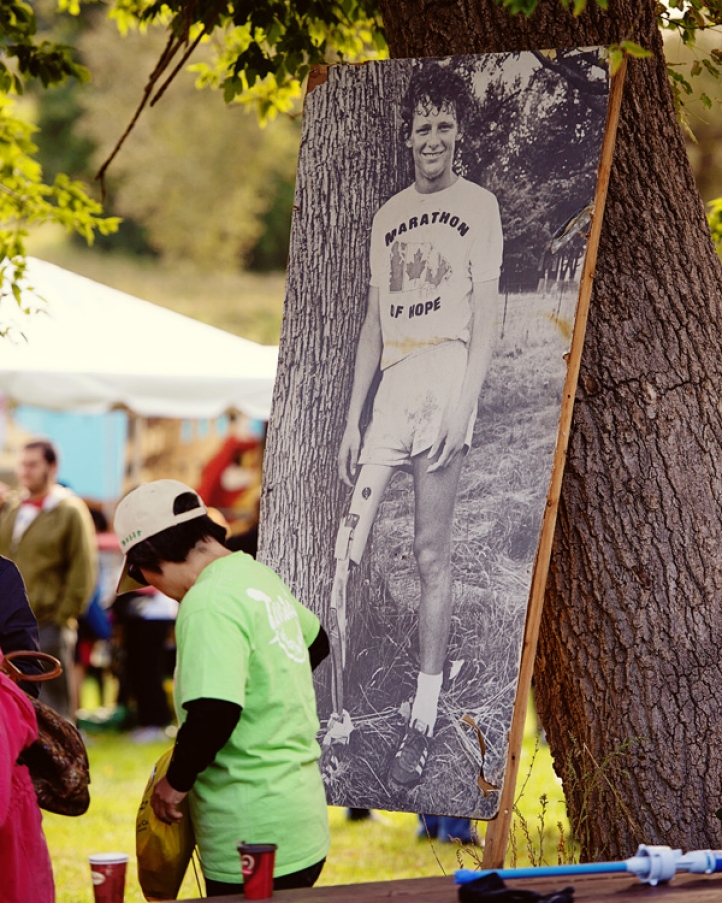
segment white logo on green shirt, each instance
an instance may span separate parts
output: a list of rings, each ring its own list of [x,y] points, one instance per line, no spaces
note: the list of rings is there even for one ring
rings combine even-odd
[[[299,620],[291,600],[279,594],[274,600],[261,590],[250,588],[246,590],[248,596],[256,601],[261,601],[265,603],[270,628],[275,633],[271,643],[277,643],[290,660],[301,663],[307,658],[308,652],[305,645]]]

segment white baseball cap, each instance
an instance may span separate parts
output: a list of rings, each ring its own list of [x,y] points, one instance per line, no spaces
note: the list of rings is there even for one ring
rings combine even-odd
[[[114,520],[114,529],[125,557],[123,568],[117,589],[118,595],[139,589],[144,586],[129,575],[127,553],[137,544],[167,529],[207,514],[207,509],[200,497],[193,489],[182,482],[170,479],[161,479],[138,486],[122,499],[116,510]],[[174,503],[177,497],[184,493],[192,493],[198,500],[199,506],[180,513],[174,513]]]

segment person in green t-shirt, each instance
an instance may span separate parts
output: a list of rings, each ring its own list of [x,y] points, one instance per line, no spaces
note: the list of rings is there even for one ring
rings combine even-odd
[[[329,846],[327,807],[318,764],[320,749],[315,738],[319,728],[311,670],[329,654],[328,638],[317,617],[295,599],[281,579],[271,570],[243,552],[232,552],[225,546],[225,530],[210,518],[197,492],[176,480],[157,480],[135,489],[118,504],[114,525],[126,559],[117,592],[122,593],[147,583],[181,603],[176,624],[177,656],[174,701],[180,726],[167,776],[158,782],[150,803],[159,820],[170,824],[183,817],[177,807],[187,794],[208,896],[239,894],[242,888],[237,842],[277,844],[273,888],[312,887],[321,872]]]

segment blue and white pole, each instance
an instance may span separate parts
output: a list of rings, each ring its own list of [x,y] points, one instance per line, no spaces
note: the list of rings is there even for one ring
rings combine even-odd
[[[641,844],[638,849],[636,855],[625,860],[613,862],[589,863],[478,871],[463,869],[455,871],[455,883],[464,884],[494,872],[502,879],[513,879],[620,873],[634,874],[641,882],[653,885],[671,880],[677,872],[686,872],[694,874],[710,874],[722,871],[722,850],[710,850],[694,851],[686,854],[666,846],[647,845]]]

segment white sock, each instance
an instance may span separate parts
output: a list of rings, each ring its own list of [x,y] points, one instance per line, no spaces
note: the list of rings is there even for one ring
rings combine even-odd
[[[443,672],[438,674],[427,674],[423,672],[419,672],[417,680],[417,689],[411,712],[411,724],[415,720],[421,721],[428,727],[429,735],[432,735],[438,713],[438,703],[443,677]]]

